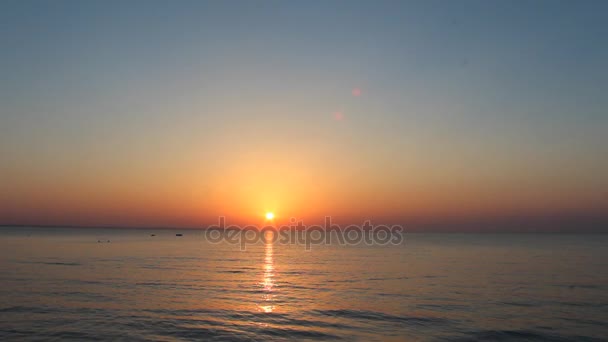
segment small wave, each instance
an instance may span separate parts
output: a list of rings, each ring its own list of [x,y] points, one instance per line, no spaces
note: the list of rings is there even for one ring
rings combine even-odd
[[[559,285],[555,285],[556,287],[567,288],[572,290],[577,289],[600,289],[603,287],[599,285],[585,284],[561,284]]]
[[[607,322],[591,319],[584,319],[569,317],[562,317],[559,319],[566,321],[581,324],[593,326],[608,327],[608,323]]]
[[[608,303],[600,302],[593,302],[595,303],[587,302],[559,302],[559,305],[570,306],[578,307],[582,307],[601,308],[608,307]]]
[[[282,329],[274,328],[272,329],[266,329],[259,331],[261,334],[279,337],[283,337],[291,339],[298,338],[303,339],[301,338],[320,340],[329,340],[327,339],[337,340],[342,339],[335,335],[324,333],[317,331],[302,330],[294,329]]]
[[[18,313],[41,314],[81,314],[85,315],[92,314],[96,314],[105,312],[105,309],[87,308],[82,307],[76,308],[57,307],[45,306],[9,306],[11,307],[0,308],[0,313]]]
[[[9,312],[26,312],[28,308],[27,307],[19,306],[10,306],[12,307],[8,307],[0,308],[0,313]]]
[[[106,336],[105,338],[98,335],[99,334],[85,332],[81,331],[65,331],[64,330],[55,332],[50,335],[51,339],[58,338],[62,340],[66,340],[66,339],[70,340],[93,341],[99,341],[109,338]]]
[[[577,341],[586,341],[593,342],[602,340],[594,338],[582,336],[578,336],[550,334],[537,331],[523,330],[484,330],[480,331],[468,332],[465,336],[450,338],[446,340],[459,342],[464,341],[478,341],[482,340],[497,341],[543,341],[554,342]]]
[[[47,262],[29,261],[23,261],[18,263],[28,264],[32,264],[51,265],[70,266],[79,266],[83,265],[81,263],[73,262]]]
[[[328,289],[323,287],[315,286],[309,286],[299,285],[295,283],[286,281],[278,283],[277,284],[289,289],[306,290],[325,291],[330,289]]]
[[[100,281],[88,280],[73,279],[71,280],[66,280],[66,283],[78,285],[104,285],[108,283]]]
[[[168,336],[181,339],[228,340],[252,340],[246,336],[254,336],[258,339],[263,336],[273,339],[278,337],[288,339],[335,340],[341,339],[340,337],[317,329],[322,328],[351,328],[347,326],[318,321],[300,320],[291,318],[288,314],[250,312],[238,312],[230,310],[202,310],[144,310],[144,311],[170,314],[163,322],[155,322],[152,332],[156,340],[162,340]],[[130,322],[128,327],[139,329],[143,328],[148,329],[147,323],[143,326]],[[243,322],[258,322],[266,324],[261,326],[253,326]],[[201,319],[201,316],[214,317],[214,319]]]
[[[154,330],[147,332],[155,334],[153,340],[166,340],[168,337],[180,339],[195,340],[219,340],[242,341],[250,341],[251,339],[244,336],[237,331],[223,328],[216,326],[212,328],[189,326],[185,326],[175,322],[156,322],[155,326],[153,327],[146,325],[142,328]]]
[[[377,293],[376,295],[383,297],[388,297],[405,298],[409,298],[413,296],[409,294],[389,293]]]
[[[469,312],[472,310],[470,306],[459,304],[420,304],[415,306],[418,308],[423,309],[427,309],[441,311],[458,311]]]
[[[341,309],[339,310],[316,310],[315,313],[327,316],[347,318],[361,320],[367,320],[381,322],[409,323],[418,324],[444,324],[449,321],[443,318],[431,317],[396,316],[379,312],[360,310],[353,310]]]
[[[376,281],[393,280],[402,280],[407,279],[409,278],[404,276],[402,277],[385,277],[369,278],[366,280]]]
[[[501,305],[513,306],[522,307],[536,307],[541,305],[540,303],[530,302],[500,302]]]

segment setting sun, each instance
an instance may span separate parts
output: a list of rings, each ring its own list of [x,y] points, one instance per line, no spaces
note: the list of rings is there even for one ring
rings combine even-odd
[[[267,212],[265,215],[266,219],[269,220],[273,220],[275,216],[274,213],[270,212]]]

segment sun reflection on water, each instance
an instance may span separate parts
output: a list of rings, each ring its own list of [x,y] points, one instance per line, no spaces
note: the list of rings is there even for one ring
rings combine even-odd
[[[275,307],[273,304],[273,299],[274,277],[275,273],[273,254],[272,232],[267,232],[264,237],[265,237],[265,250],[264,267],[263,280],[261,284],[263,287],[264,294],[263,297],[263,303],[258,307],[261,311],[269,313],[274,311]]]

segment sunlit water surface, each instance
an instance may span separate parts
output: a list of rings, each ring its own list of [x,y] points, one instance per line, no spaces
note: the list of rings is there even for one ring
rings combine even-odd
[[[538,235],[406,234],[405,244],[397,246],[314,246],[310,252],[299,246],[260,243],[241,251],[237,245],[206,243],[201,231],[179,231],[185,235],[178,238],[173,230],[102,230],[3,228],[0,233],[0,339],[21,341],[62,339],[83,340],[177,341],[188,340],[360,340],[365,341],[446,340],[602,340],[608,337],[608,235]]]

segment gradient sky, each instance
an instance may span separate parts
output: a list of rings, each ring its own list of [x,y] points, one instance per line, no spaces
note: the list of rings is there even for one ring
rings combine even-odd
[[[266,210],[274,210],[279,220],[294,216],[313,222],[328,214],[343,222],[358,222],[365,217],[381,223],[402,223],[434,229],[510,230],[608,230],[608,1],[319,1],[1,1],[0,12],[0,223],[195,227],[213,222],[221,214],[233,222],[259,221]]]

